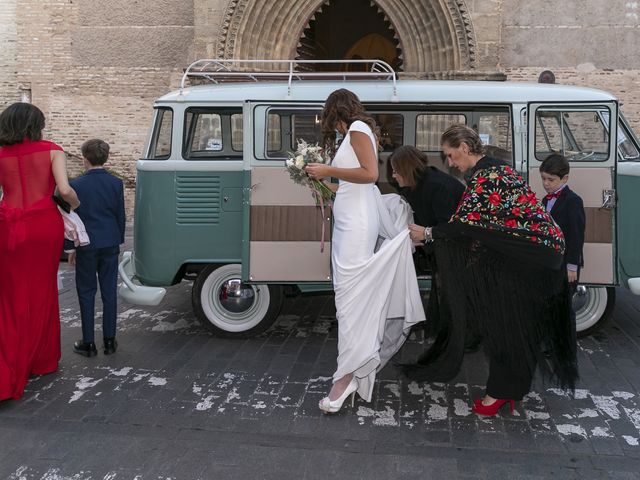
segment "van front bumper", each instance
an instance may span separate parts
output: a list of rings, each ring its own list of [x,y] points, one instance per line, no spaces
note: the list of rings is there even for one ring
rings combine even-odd
[[[634,278],[630,278],[627,283],[631,292],[636,295],[640,295],[640,277],[636,277]]]
[[[156,306],[162,301],[166,293],[166,289],[161,287],[152,287],[140,285],[134,278],[135,274],[133,264],[133,251],[125,251],[122,260],[119,264],[118,269],[122,282],[118,290],[119,295],[127,302],[135,305]]]

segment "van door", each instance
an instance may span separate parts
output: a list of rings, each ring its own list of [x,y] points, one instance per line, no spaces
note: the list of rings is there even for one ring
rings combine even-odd
[[[612,285],[617,283],[616,220],[616,148],[618,107],[616,102],[581,102],[577,103],[529,103],[528,108],[528,167],[529,183],[540,199],[546,194],[542,186],[539,170],[540,164],[551,153],[562,153],[570,161],[569,187],[583,198],[586,217],[584,264],[580,277],[580,284]]]
[[[321,142],[322,138],[320,126],[321,103],[266,102],[245,102],[245,131],[253,133],[244,136],[244,164],[245,174],[243,256],[242,275],[244,280],[254,282],[298,283],[303,282],[326,282],[331,280],[330,265],[331,240],[330,207],[326,207],[323,212],[316,204],[310,190],[293,182],[284,166],[287,153],[295,150],[299,139],[312,143]]]

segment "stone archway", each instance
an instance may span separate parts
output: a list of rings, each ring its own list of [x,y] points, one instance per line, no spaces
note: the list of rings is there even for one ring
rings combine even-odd
[[[298,44],[296,59],[315,60],[341,59],[345,60],[360,59],[378,59],[386,61],[397,71],[401,70],[402,60],[402,51],[399,45],[399,39],[388,18],[380,8],[369,0],[330,0],[319,8],[309,21]],[[366,65],[352,64],[344,67],[350,70],[367,69]],[[323,65],[313,65],[317,71],[322,69]],[[335,68],[329,65],[328,69]]]
[[[467,71],[476,69],[475,38],[470,17],[464,0],[437,0],[430,2],[419,0],[371,0],[373,4],[385,15],[397,37],[398,47],[401,51],[403,71],[419,75],[434,74],[442,76],[454,71]],[[329,4],[331,0],[298,0],[294,2],[283,0],[264,1],[260,0],[230,0],[225,12],[217,43],[216,53],[218,58],[259,59],[292,59],[297,57],[305,31],[324,6]]]

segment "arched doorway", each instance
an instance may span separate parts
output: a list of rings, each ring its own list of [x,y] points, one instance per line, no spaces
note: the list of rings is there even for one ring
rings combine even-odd
[[[302,35],[297,51],[297,59],[309,60],[340,59],[380,59],[388,63],[396,70],[402,70],[402,53],[396,33],[390,21],[379,7],[369,0],[332,0],[327,4],[323,4],[309,22]],[[331,65],[324,66],[319,64],[313,67],[315,70],[334,69]],[[348,70],[357,70],[359,66],[350,66]]]
[[[343,58],[352,47],[365,36],[376,33],[395,45],[398,61],[394,66],[408,76],[439,78],[450,78],[458,71],[469,73],[476,70],[476,44],[472,21],[465,0],[290,0],[228,0],[217,39],[210,45],[217,58],[260,59],[314,59]],[[206,11],[209,0],[194,0],[194,4]],[[337,44],[321,39],[330,34],[342,40]],[[203,53],[205,59],[211,53]],[[340,19],[331,19],[332,14]]]

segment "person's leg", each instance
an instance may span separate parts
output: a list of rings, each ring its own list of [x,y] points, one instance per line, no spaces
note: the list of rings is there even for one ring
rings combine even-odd
[[[94,315],[95,297],[97,290],[96,272],[97,268],[97,259],[96,250],[92,250],[78,249],[76,259],[76,288],[79,302],[82,326],[83,342],[88,343],[94,342]]]
[[[573,297],[577,290],[579,279],[580,273],[580,269],[578,269],[578,277],[577,281],[569,284],[570,315],[571,339],[571,346],[575,355],[577,347],[577,341],[576,318],[576,314],[575,310],[573,306]]]
[[[103,338],[107,339],[111,339],[115,338],[116,332],[117,304],[117,277],[118,259],[119,247],[108,247],[99,250],[99,256],[97,266],[98,279],[100,284],[100,289],[103,306]]]
[[[524,364],[512,365],[507,364],[496,356],[490,356],[490,367],[486,388],[486,395],[493,399],[512,400],[520,401],[529,391],[531,386],[533,371]],[[491,399],[486,399],[484,403],[492,403]]]

